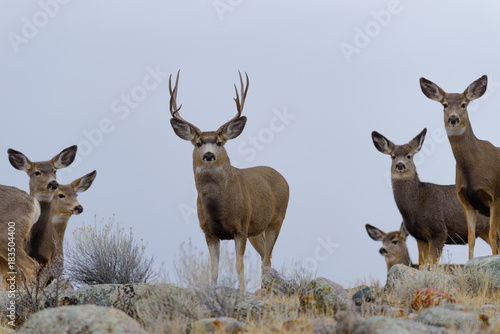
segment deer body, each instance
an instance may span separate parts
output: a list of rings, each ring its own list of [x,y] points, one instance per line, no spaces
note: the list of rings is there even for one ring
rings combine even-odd
[[[176,134],[181,138],[189,141],[194,145],[193,158],[193,167],[198,194],[197,209],[201,228],[204,232],[211,259],[211,284],[217,284],[220,247],[220,240],[235,239],[236,264],[241,290],[245,288],[243,257],[248,239],[261,257],[263,267],[270,267],[273,248],[279,234],[287,209],[289,194],[289,187],[284,177],[272,168],[263,166],[244,169],[232,167],[224,145],[227,141],[240,135],[246,123],[246,116],[241,116],[248,88],[248,75],[246,89],[240,73],[241,99],[236,88],[237,115],[223,125],[216,131],[202,132],[197,127],[180,117],[176,102],[178,76],[173,90],[170,79],[169,85],[171,97],[170,102],[171,124]]]
[[[478,225],[479,213],[489,217],[489,242],[494,256],[499,253],[497,233],[500,234],[499,216],[500,212],[500,149],[494,146],[490,142],[477,139],[473,132],[467,110],[469,102],[480,97],[485,93],[487,86],[487,76],[484,75],[469,85],[463,93],[447,93],[434,83],[424,78],[420,78],[420,85],[423,93],[429,98],[439,102],[443,105],[445,127],[456,162],[456,190],[466,216],[468,228],[469,259],[473,258],[476,232]]]
[[[392,156],[391,177],[395,201],[403,218],[405,226],[410,235],[416,238],[419,251],[419,265],[429,262],[437,263],[445,244],[465,244],[468,240],[468,233],[467,222],[459,200],[456,195],[455,185],[439,185],[420,181],[413,159],[413,155],[418,153],[425,139],[426,129],[425,129],[407,145],[396,145],[376,132],[372,133],[373,142],[379,151]],[[479,236],[489,243],[489,227],[488,218],[479,215],[476,228],[474,239]]]
[[[29,276],[33,275],[36,265],[32,258],[28,255],[24,249],[24,244],[29,238],[31,229],[38,219],[40,215],[40,206],[36,198],[17,188],[13,187],[0,185],[0,226],[1,226],[0,241],[0,275],[6,279],[7,272],[13,272],[16,270],[11,270],[8,266],[8,260],[13,258],[12,253],[12,248],[15,250],[15,265],[23,272]],[[8,238],[14,236],[14,247],[11,246],[13,241]],[[9,232],[15,233],[9,235]]]

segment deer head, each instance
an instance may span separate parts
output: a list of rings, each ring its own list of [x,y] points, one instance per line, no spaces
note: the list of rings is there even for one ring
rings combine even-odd
[[[413,158],[420,150],[424,142],[427,129],[425,127],[424,130],[407,144],[405,145],[396,145],[382,135],[375,131],[372,132],[372,139],[375,146],[380,152],[391,156],[392,161],[391,172],[391,177],[400,179],[414,176],[417,173]]]
[[[56,174],[57,170],[69,166],[74,161],[77,149],[76,145],[64,149],[61,153],[60,153],[48,161],[36,162],[32,162],[21,152],[11,149],[8,150],[9,160],[12,166],[17,169],[26,172],[30,179],[29,184],[30,190],[30,194],[35,197],[40,201],[51,201],[54,194],[58,187],[58,183],[56,181]]]
[[[471,83],[463,93],[447,93],[434,83],[424,78],[420,78],[420,85],[423,93],[430,99],[440,102],[444,108],[444,119],[446,131],[449,136],[457,135],[461,135],[470,124],[467,109],[468,104],[472,101],[482,96],[485,92],[487,88],[487,76],[483,75],[482,77]]]
[[[245,72],[247,83],[245,87],[241,73],[239,73],[241,88],[241,99],[235,84],[236,96],[235,100],[237,109],[237,114],[230,120],[224,124],[216,131],[203,132],[197,127],[186,121],[179,115],[179,111],[182,106],[177,107],[176,99],[178,86],[179,72],[178,72],[174,88],[172,90],[171,75],[169,80],[170,100],[170,110],[172,117],[170,121],[175,133],[182,139],[190,141],[194,145],[193,158],[194,164],[200,169],[209,169],[221,166],[230,162],[224,146],[226,142],[239,136],[242,132],[245,126],[247,119],[245,116],[241,116],[243,109],[248,89],[248,76]]]
[[[376,241],[382,241],[383,245],[379,250],[379,253],[384,256],[389,270],[394,264],[400,264],[411,265],[411,261],[409,257],[408,249],[406,244],[406,240],[409,233],[406,229],[403,222],[399,231],[397,231],[386,233],[372,225],[366,223],[365,227],[369,236]]]

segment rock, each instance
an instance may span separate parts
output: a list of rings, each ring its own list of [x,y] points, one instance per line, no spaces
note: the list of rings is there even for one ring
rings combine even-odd
[[[266,290],[268,293],[279,296],[289,296],[295,293],[294,287],[286,280],[274,269],[266,266],[263,270],[262,281],[262,288]]]
[[[464,266],[464,273],[468,281],[472,286],[476,290],[482,289],[486,287],[491,291],[495,291],[500,290],[500,255],[495,255],[493,256],[479,257],[468,260]]]
[[[416,291],[413,295],[413,299],[411,303],[412,309],[419,310],[423,308],[427,308],[448,303],[457,303],[454,297],[440,290],[436,289],[432,287],[423,288]]]
[[[485,328],[489,322],[488,318],[485,314],[481,314],[471,309],[458,304],[449,304],[426,309],[419,313],[415,320],[417,322],[423,323],[435,326],[444,327],[457,330],[470,332],[471,329],[476,329]]]
[[[266,304],[266,302],[259,298],[255,296],[251,295],[247,295],[238,300],[235,306],[235,313],[239,319],[247,319],[248,317],[253,318],[260,318],[263,314]]]
[[[385,291],[392,293],[395,297],[399,297],[402,301],[407,302],[411,300],[413,292],[419,289],[431,286],[437,289],[444,291],[454,290],[458,288],[457,279],[450,275],[437,271],[421,271],[404,265],[396,264],[389,270],[385,287]]]
[[[9,328],[1,327],[0,328],[0,333],[5,334],[14,334],[15,332],[15,331]]]
[[[360,315],[356,313],[349,310],[350,311],[339,311],[335,314],[336,328],[336,333],[353,333],[354,331],[359,325],[363,321]]]
[[[202,319],[195,322],[193,326],[195,332],[197,333],[199,332],[204,333],[208,332],[209,333],[221,332],[234,333],[242,332],[244,328],[242,323],[241,323],[235,319],[226,317],[219,317],[217,318],[212,318]]]
[[[403,333],[414,334],[446,334],[450,333],[448,330],[432,326],[428,326],[421,323],[389,318],[384,316],[376,316],[364,320],[355,330],[352,334],[399,334]]]
[[[356,306],[360,306],[363,302],[370,302],[375,301],[376,298],[374,293],[369,286],[358,291],[353,295],[352,299],[354,303]]]
[[[113,308],[90,305],[84,305],[80,306],[67,306],[47,309],[34,314],[28,320],[16,333],[25,334],[68,333],[112,333],[119,334],[123,333],[138,334],[147,334],[136,321],[131,318],[121,311]]]
[[[315,320],[312,327],[312,333],[315,334],[329,334],[336,333],[336,327],[335,327],[330,323],[324,319],[315,319]]]
[[[299,294],[300,305],[303,310],[312,310],[331,311],[336,312],[340,310],[345,310],[351,306],[350,301],[346,292],[343,287],[325,278],[316,278],[300,289]]]

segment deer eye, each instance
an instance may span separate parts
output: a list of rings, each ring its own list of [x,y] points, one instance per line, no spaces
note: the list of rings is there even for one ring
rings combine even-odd
[[[62,194],[59,194],[58,197],[60,198],[64,198],[66,197]]]
[[[196,145],[198,148],[202,146],[203,145],[199,142],[197,142]]]
[[[222,144],[222,142],[217,142],[216,145],[220,147]]]
[[[37,171],[35,173],[36,176],[40,176],[41,174],[41,172]]]
[[[447,108],[448,107],[448,103],[443,103],[444,108]]]
[[[391,242],[395,245],[397,245],[398,241],[396,240]]]
[[[410,159],[413,157],[410,155],[408,155],[407,158]]]
[[[393,159],[391,160],[393,160],[397,159],[396,158],[395,154],[394,156],[393,154],[391,158]]]
[[[466,103],[462,103],[461,107],[464,108],[468,107],[467,106],[467,104]]]

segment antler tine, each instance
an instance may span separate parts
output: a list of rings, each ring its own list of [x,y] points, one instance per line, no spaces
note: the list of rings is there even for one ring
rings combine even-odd
[[[242,76],[240,71],[238,71],[239,73],[241,88],[241,101],[240,99],[240,95],[236,86],[236,84],[234,84],[236,94],[236,98],[234,98],[234,100],[236,104],[237,109],[237,113],[234,117],[219,128],[219,132],[221,130],[233,121],[241,117],[247,93],[248,92],[249,82],[248,74],[245,71],[246,79],[247,83],[245,88]]]
[[[170,75],[169,80],[169,91],[171,96],[170,101],[170,110],[172,117],[191,126],[195,131],[196,133],[200,133],[201,132],[198,127],[197,127],[191,123],[186,121],[180,116],[179,112],[180,108],[181,110],[182,104],[178,107],[177,107],[176,101],[179,77],[180,69],[177,74],[175,85],[173,89],[172,88],[171,81],[172,75]]]

